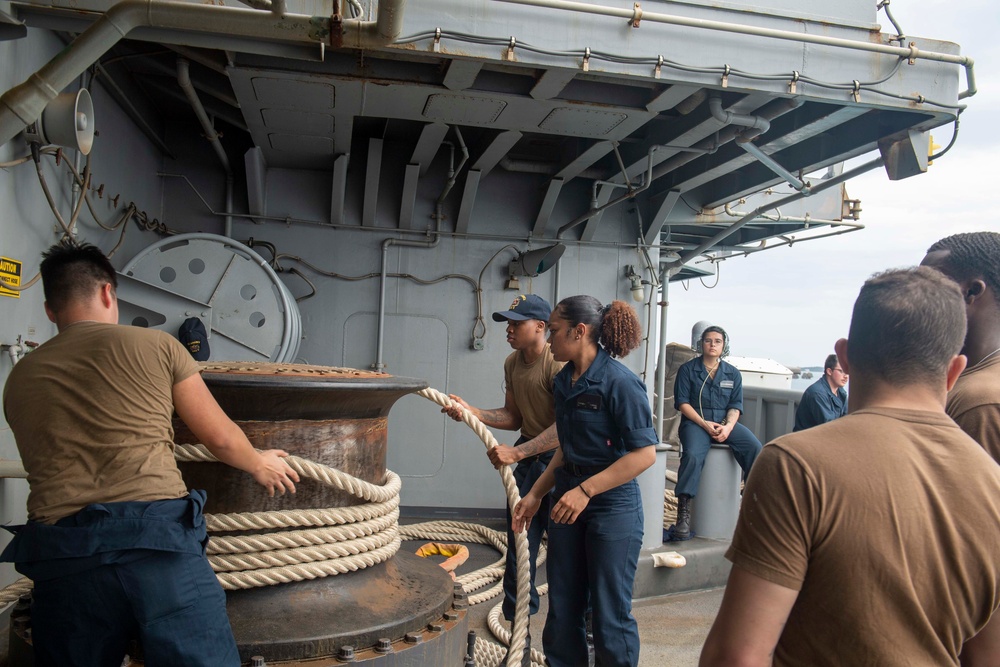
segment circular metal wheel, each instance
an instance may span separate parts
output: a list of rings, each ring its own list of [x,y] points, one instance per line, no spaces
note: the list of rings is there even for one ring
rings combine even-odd
[[[271,267],[249,247],[226,237],[207,233],[195,233],[168,237],[142,250],[123,269],[121,273],[138,281],[142,296],[129,303],[129,290],[119,290],[120,314],[122,323],[160,328],[175,335],[180,322],[189,317],[199,317],[207,325],[212,361],[263,361],[290,363],[297,357],[301,338],[301,317],[295,300]]]

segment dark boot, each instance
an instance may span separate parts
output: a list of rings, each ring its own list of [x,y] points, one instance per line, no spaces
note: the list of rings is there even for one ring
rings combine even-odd
[[[690,496],[683,494],[678,496],[677,519],[673,530],[673,534],[676,539],[687,539],[691,537],[690,518]]]

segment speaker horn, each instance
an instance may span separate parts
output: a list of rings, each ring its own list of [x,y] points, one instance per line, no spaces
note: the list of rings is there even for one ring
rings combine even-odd
[[[509,275],[514,276],[525,276],[534,277],[552,268],[562,255],[566,248],[563,244],[558,243],[553,245],[521,253],[509,264]]]
[[[26,128],[25,135],[29,143],[52,144],[75,149],[84,155],[88,155],[92,148],[94,136],[94,109],[91,96],[85,88],[75,93],[63,93],[56,96],[46,107],[39,118]]]

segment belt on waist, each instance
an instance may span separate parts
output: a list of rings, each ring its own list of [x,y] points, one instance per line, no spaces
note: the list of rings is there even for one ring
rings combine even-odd
[[[604,464],[587,466],[574,464],[573,462],[564,461],[562,466],[565,471],[574,476],[579,477],[597,474],[608,468],[612,464],[608,463]]]

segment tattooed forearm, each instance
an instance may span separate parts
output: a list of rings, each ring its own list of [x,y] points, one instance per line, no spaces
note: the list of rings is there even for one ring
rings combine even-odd
[[[514,420],[513,416],[506,408],[496,408],[498,409],[478,410],[477,416],[481,422],[490,427],[507,430],[511,430]]]
[[[558,437],[555,425],[553,424],[540,434],[534,438],[518,446],[518,449],[522,451],[525,457],[533,456],[538,454],[556,449],[559,445]]]

